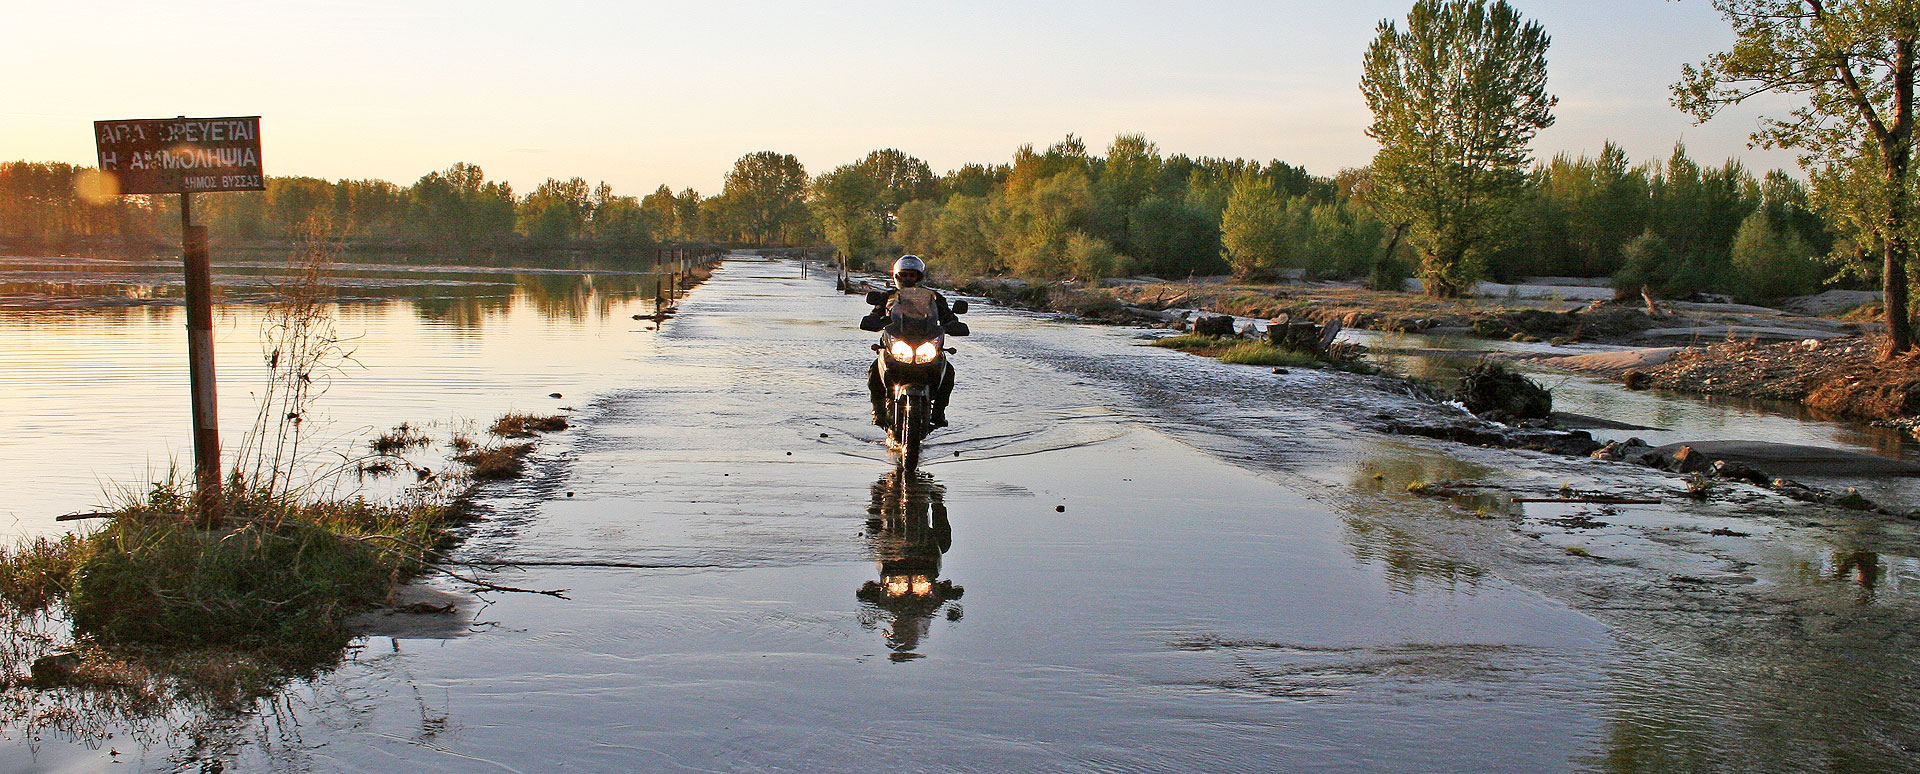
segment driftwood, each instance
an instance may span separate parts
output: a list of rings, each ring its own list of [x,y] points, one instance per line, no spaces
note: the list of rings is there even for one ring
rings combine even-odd
[[[102,518],[112,518],[123,514],[112,512],[79,512],[59,515],[55,517],[55,521],[72,521]],[[159,514],[163,516],[186,518],[185,514]]]

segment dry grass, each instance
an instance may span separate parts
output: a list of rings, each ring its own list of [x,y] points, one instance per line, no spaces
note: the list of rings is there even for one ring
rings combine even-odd
[[[525,470],[525,458],[532,450],[534,444],[529,442],[477,448],[456,456],[453,460],[468,465],[471,469],[471,476],[478,480],[498,480],[519,477]]]
[[[369,445],[374,454],[380,456],[397,456],[412,449],[424,447],[431,443],[431,439],[423,432],[404,422],[391,430],[373,439]]]
[[[508,413],[499,417],[490,429],[491,434],[509,438],[518,438],[531,437],[539,433],[563,431],[569,427],[567,419],[560,415],[537,415],[521,413]]]

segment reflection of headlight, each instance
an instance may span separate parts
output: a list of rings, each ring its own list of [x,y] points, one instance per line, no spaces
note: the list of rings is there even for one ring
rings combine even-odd
[[[934,342],[927,342],[918,346],[914,353],[916,363],[930,363],[939,357],[939,349]]]
[[[906,363],[913,362],[914,350],[907,342],[895,340],[890,347],[890,354],[895,360]]]

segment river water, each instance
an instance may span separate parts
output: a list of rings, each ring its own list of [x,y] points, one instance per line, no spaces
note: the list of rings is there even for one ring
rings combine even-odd
[[[632,317],[652,315],[656,286],[650,273],[597,269],[439,267],[381,263],[339,263],[327,281],[342,302],[334,309],[343,357],[316,374],[322,391],[305,433],[310,444],[297,461],[305,469],[324,470],[365,454],[368,439],[405,421],[442,441],[456,433],[483,436],[486,425],[505,411],[555,413],[633,378],[614,366],[654,323]],[[162,262],[91,259],[0,258],[0,406],[0,464],[10,483],[0,507],[0,536],[38,535],[66,530],[54,516],[103,506],[124,488],[138,489],[192,463],[184,313],[177,266]],[[214,279],[222,302],[215,307],[214,333],[223,448],[231,465],[258,415],[256,404],[268,374],[263,336],[271,300],[287,277],[284,266],[262,261],[224,261]],[[375,497],[392,488],[376,481],[364,484]]]
[[[1578,559],[1521,533],[1525,520],[1463,519],[1445,504],[1395,493],[1408,478],[1551,478],[1559,461],[1377,435],[1342,417],[1417,408],[1348,374],[1301,372],[1280,376],[1141,346],[1134,333],[978,308],[960,348],[952,428],[933,436],[922,473],[900,476],[863,414],[868,337],[852,327],[864,307],[789,261],[732,259],[657,332],[630,318],[637,300],[592,301],[581,316],[551,315],[514,290],[467,339],[403,305],[371,304],[395,330],[369,325],[367,342],[395,341],[391,380],[449,359],[438,383],[472,390],[452,399],[421,382],[419,405],[372,397],[342,410],[369,427],[435,412],[541,406],[561,391],[579,421],[542,456],[536,476],[489,491],[487,514],[454,557],[515,586],[566,590],[568,598],[490,593],[459,633],[368,635],[338,668],[299,683],[250,714],[209,723],[185,710],[115,736],[8,733],[0,770],[559,771],[1521,772],[1904,771],[1915,767],[1915,590],[1892,555],[1875,565],[1876,594],[1820,573],[1789,583],[1796,557],[1826,549],[1796,532],[1765,544],[1786,569],[1752,561],[1741,584],[1679,582],[1631,563]]]

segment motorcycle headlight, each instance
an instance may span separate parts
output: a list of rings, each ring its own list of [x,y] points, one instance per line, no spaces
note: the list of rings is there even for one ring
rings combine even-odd
[[[893,359],[905,363],[912,363],[914,360],[914,350],[912,346],[903,341],[896,340],[890,344],[889,352]]]
[[[939,347],[933,342],[927,342],[919,345],[914,352],[914,362],[923,364],[933,362],[940,356]]]

